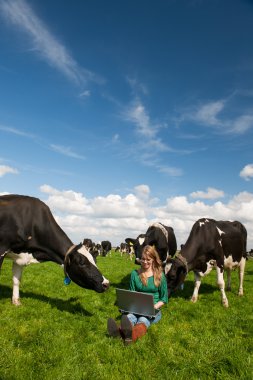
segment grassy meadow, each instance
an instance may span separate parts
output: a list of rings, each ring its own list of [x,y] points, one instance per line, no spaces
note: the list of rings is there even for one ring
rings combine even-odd
[[[127,288],[131,270],[138,267],[132,262],[118,253],[113,253],[111,257],[98,257],[98,266],[111,283],[109,290],[102,295],[89,290],[82,289],[73,283],[68,286],[63,284],[63,269],[54,263],[46,263],[38,265],[32,265],[24,269],[21,287],[21,307],[16,307],[11,304],[12,287],[12,262],[4,260],[0,276],[0,306],[1,324],[0,345],[1,349],[0,362],[0,380],[78,380],[87,379],[102,380],[197,379],[234,379],[253,380],[253,260],[247,260],[244,287],[244,297],[237,297],[238,279],[237,271],[232,275],[232,291],[228,293],[229,309],[223,308],[220,301],[220,293],[216,285],[216,275],[215,271],[205,277],[201,286],[199,300],[195,305],[189,301],[193,288],[193,273],[189,274],[186,280],[184,290],[171,297],[168,305],[164,307],[162,319],[157,325],[153,325],[145,336],[134,344],[125,347],[120,339],[107,337],[107,317],[113,317],[120,321],[118,310],[115,304],[115,287]]]

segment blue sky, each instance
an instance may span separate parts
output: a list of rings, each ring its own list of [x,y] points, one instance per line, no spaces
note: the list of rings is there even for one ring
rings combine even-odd
[[[148,0],[109,1],[95,0],[64,2],[60,0],[0,0],[0,193],[15,193],[36,196],[49,205],[57,221],[76,244],[86,237],[98,241],[109,239],[116,246],[127,237],[135,237],[146,230],[151,222],[158,221],[173,227],[179,244],[184,243],[194,222],[202,216],[222,220],[240,220],[248,229],[248,248],[253,248],[253,110],[252,106],[253,92],[253,2],[244,0],[171,0],[155,2]]]

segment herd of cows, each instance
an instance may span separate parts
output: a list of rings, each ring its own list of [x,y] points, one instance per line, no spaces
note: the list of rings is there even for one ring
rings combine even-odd
[[[71,280],[82,288],[89,289],[101,293],[107,290],[109,286],[109,282],[101,273],[96,264],[96,257],[110,255],[112,248],[110,241],[103,241],[97,245],[89,239],[84,239],[81,244],[75,245],[56,222],[48,206],[37,198],[20,195],[5,195],[0,197],[0,269],[5,257],[10,258],[13,262],[13,285],[12,304],[20,305],[20,298],[19,289],[23,267],[31,263],[39,263],[49,261],[62,265],[66,279]],[[185,243],[178,253],[176,237],[173,228],[159,223],[153,223],[146,232],[134,238],[128,238],[115,249],[122,253],[127,253],[131,259],[135,257],[135,263],[140,264],[142,249],[146,244],[155,246],[162,262],[167,281],[169,295],[181,286],[190,270],[194,272],[195,284],[191,300],[196,303],[201,282],[201,278],[215,268],[217,272],[217,281],[221,294],[222,304],[228,308],[228,301],[225,290],[224,272],[227,271],[227,282],[226,291],[231,289],[231,270],[238,268],[239,276],[239,295],[243,295],[243,281],[247,252],[247,232],[243,224],[237,221],[218,221],[208,218],[202,218],[195,222]]]

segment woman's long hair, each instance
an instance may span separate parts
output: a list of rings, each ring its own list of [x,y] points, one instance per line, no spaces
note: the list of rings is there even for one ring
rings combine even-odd
[[[146,245],[143,250],[142,255],[143,257],[144,255],[148,258],[152,259],[152,267],[154,278],[154,283],[157,288],[160,285],[162,277],[163,268],[162,267],[162,263],[158,254],[154,246]],[[148,282],[148,279],[145,273],[141,269],[139,272],[139,276],[141,280],[142,284],[146,286]]]

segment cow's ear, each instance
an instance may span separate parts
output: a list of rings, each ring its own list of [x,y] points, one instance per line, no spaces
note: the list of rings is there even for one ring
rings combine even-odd
[[[135,244],[136,243],[136,239],[130,238],[126,238],[125,241],[127,244]]]

